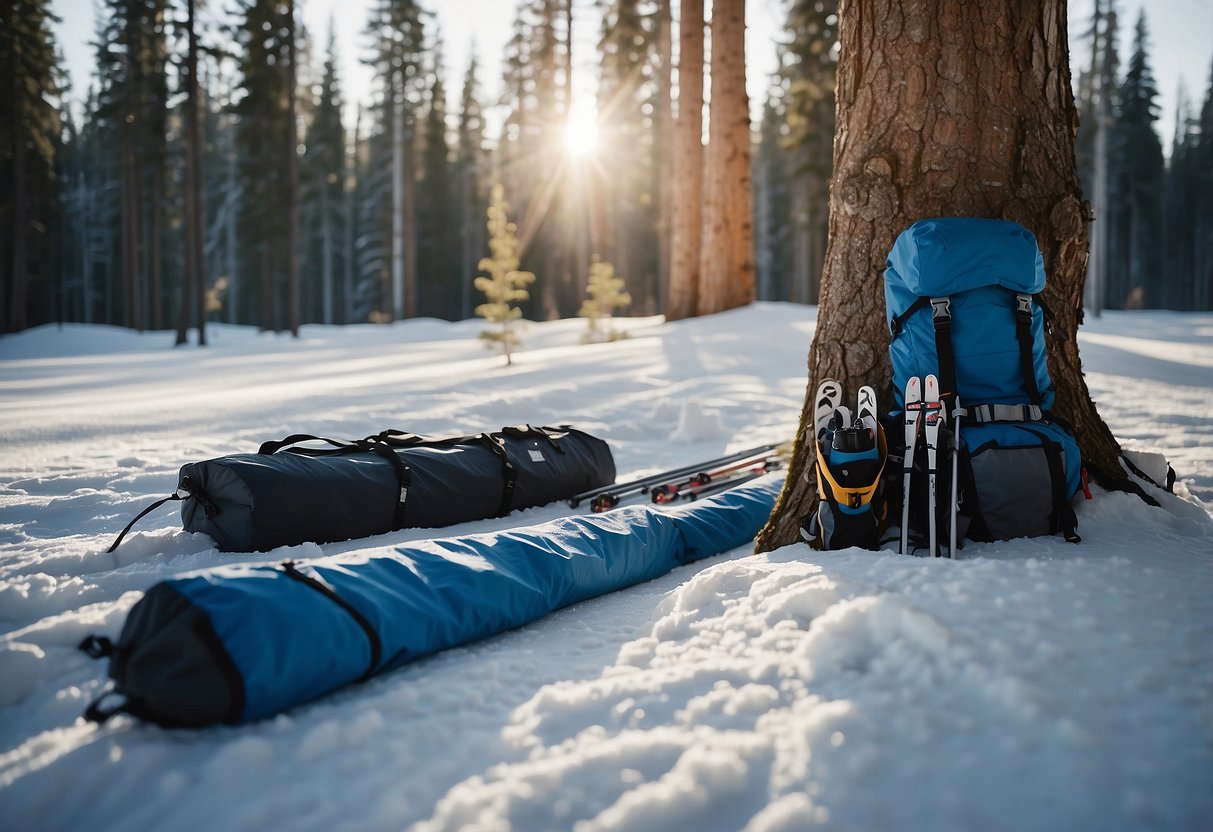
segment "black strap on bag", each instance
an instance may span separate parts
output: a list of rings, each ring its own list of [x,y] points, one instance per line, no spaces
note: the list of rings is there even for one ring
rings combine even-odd
[[[952,327],[951,301],[946,297],[934,297],[930,299],[939,373],[940,395],[946,401],[956,393],[956,381],[955,360],[951,333]]]
[[[393,449],[393,445],[410,446],[430,444],[434,441],[415,434],[389,429],[360,440],[344,441],[308,434],[293,434],[281,440],[264,442],[258,450],[259,454],[271,455],[281,451],[312,457],[340,455],[359,452],[367,452],[377,454],[392,464],[397,476],[398,491],[393,518],[393,529],[405,528],[405,511],[408,493],[412,483],[412,471]],[[333,448],[313,448],[291,447],[309,441],[324,442]]]
[[[350,603],[329,586],[314,576],[305,574],[299,570],[294,562],[288,560],[279,565],[285,575],[317,591],[346,611],[364,632],[368,640],[370,656],[367,668],[357,681],[363,682],[372,677],[379,666],[382,655],[382,641],[377,631],[367,618]]]
[[[511,510],[518,474],[518,470],[510,459],[505,443],[501,435],[489,433],[482,433],[477,436],[477,440],[495,454],[502,463],[503,477],[502,497],[498,509],[497,516],[502,517],[508,514]]]
[[[372,442],[369,438],[360,443],[361,448],[377,454],[391,463],[397,475],[398,492],[393,519],[393,530],[405,528],[407,499],[409,490],[412,484],[412,470],[390,446],[382,442]]]
[[[270,455],[289,448],[291,452],[306,455],[326,455],[347,452],[352,449],[357,450],[358,442],[343,441],[307,434],[293,434],[281,440],[264,442],[258,449],[257,454]],[[290,446],[309,441],[323,442],[333,446],[337,450],[302,448],[291,448]]]
[[[205,493],[196,487],[189,478],[185,477],[180,482],[177,490],[172,494],[156,501],[139,512],[125,527],[106,551],[107,554],[115,551],[118,546],[137,522],[152,511],[171,501],[180,501],[188,498],[192,498],[198,501],[202,507],[207,517],[213,517],[219,513],[219,508],[208,499]]]
[[[1062,447],[1046,435],[1034,430],[1026,429],[1030,433],[1038,438],[1044,451],[1051,479],[1053,510],[1050,520],[1050,530],[1055,533],[1060,532],[1068,543],[1081,543],[1081,538],[1077,533],[1077,517],[1069,500]]]

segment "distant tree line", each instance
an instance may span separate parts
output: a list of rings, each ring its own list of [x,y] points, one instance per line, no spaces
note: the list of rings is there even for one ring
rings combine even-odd
[[[697,84],[707,55],[718,78],[709,100],[725,117],[746,99],[740,84],[742,0],[716,0],[711,27],[703,24],[703,0],[601,0],[584,21],[570,0],[520,0],[503,61],[502,99],[484,101],[482,71],[473,59],[451,93],[438,28],[415,0],[375,0],[361,40],[362,57],[373,70],[374,94],[352,117],[331,32],[322,46],[300,23],[295,0],[243,0],[225,22],[193,0],[102,0],[94,43],[96,67],[84,96],[73,96],[57,54],[49,0],[13,0],[0,11],[0,64],[12,70],[0,87],[0,328],[10,332],[49,321],[81,321],[184,332],[212,320],[297,332],[301,322],[351,323],[425,316],[466,319],[484,299],[473,286],[487,248],[486,223],[491,187],[500,182],[517,223],[521,267],[537,275],[522,313],[537,320],[578,314],[595,259],[609,263],[628,289],[635,313],[699,314],[758,298],[815,303],[825,250],[834,131],[837,1],[792,0],[779,50],[780,64],[742,157],[749,177],[728,168],[740,155],[715,134],[705,150]],[[1123,75],[1115,51],[1117,17],[1110,0],[1099,0],[1088,38],[1094,57],[1075,85],[1081,116],[1079,151],[1083,180],[1105,233],[1099,303],[1108,307],[1212,308],[1213,304],[1213,81],[1199,109],[1181,92],[1179,125],[1163,160],[1144,15]],[[581,158],[568,152],[565,130],[580,107],[573,69],[574,31],[593,26],[597,52],[598,150]],[[717,239],[730,211],[753,218],[729,240]],[[486,112],[502,111],[500,136],[487,136]],[[719,286],[720,275],[741,275],[731,286]]]

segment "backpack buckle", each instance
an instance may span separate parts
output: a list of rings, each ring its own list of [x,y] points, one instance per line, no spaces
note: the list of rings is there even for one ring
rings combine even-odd
[[[950,329],[952,317],[950,306],[950,299],[946,297],[940,298],[931,298],[930,302],[932,309],[933,322],[935,329]]]
[[[1016,294],[1016,313],[1017,317],[1025,318],[1030,320],[1033,314],[1032,307],[1032,295],[1022,294]]]

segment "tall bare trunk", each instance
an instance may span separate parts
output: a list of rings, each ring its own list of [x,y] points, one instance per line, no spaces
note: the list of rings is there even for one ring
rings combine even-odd
[[[659,0],[657,47],[659,59],[656,124],[657,180],[657,221],[658,257],[657,304],[663,304],[668,292],[671,262],[671,233],[673,154],[672,73],[672,23],[671,0]]]
[[[293,336],[298,338],[301,318],[300,264],[299,259],[299,197],[296,110],[297,85],[297,50],[295,40],[295,0],[289,0],[287,7],[286,31],[288,60],[286,84],[287,104],[287,133],[286,166],[288,194],[286,241],[285,239],[287,274],[287,326]]]
[[[152,170],[150,176],[150,192],[148,202],[148,295],[149,325],[152,330],[163,330],[163,299],[162,295],[163,265],[161,216],[164,199],[163,172],[160,159],[152,161]]]
[[[227,320],[232,323],[239,323],[241,319],[241,304],[243,275],[241,271],[237,250],[238,242],[236,224],[237,210],[233,196],[236,192],[236,153],[234,137],[234,129],[230,124],[226,130],[225,153],[227,160],[224,223],[224,238],[226,273],[228,284],[226,294],[227,300]]]
[[[27,248],[26,237],[28,225],[27,187],[25,165],[25,137],[20,123],[12,128],[13,178],[12,255],[10,280],[7,299],[0,293],[0,300],[7,300],[9,304],[7,327],[8,331],[19,331],[26,327],[26,299],[28,279]],[[15,89],[20,82],[15,72],[10,80]],[[20,100],[14,91],[14,101]]]
[[[699,315],[708,314],[745,305],[753,300],[754,282],[753,224],[751,206],[750,131],[748,101],[745,86],[745,0],[714,0],[711,35],[711,93],[709,141],[705,159],[703,233],[700,267]]]
[[[334,237],[330,213],[329,194],[330,187],[325,176],[321,177],[321,222],[322,262],[321,266],[322,276],[322,322],[327,325],[334,323],[334,305],[333,301],[334,283]]]
[[[121,126],[122,136],[122,268],[124,277],[125,301],[125,323],[135,330],[143,330],[141,275],[139,264],[139,213],[138,184],[133,135],[134,121],[127,121]]]
[[[675,151],[673,163],[672,231],[670,276],[665,308],[666,319],[677,320],[693,316],[697,312],[700,275],[701,211],[703,176],[702,122],[704,54],[704,0],[682,0],[680,6],[678,115],[675,128]]]
[[[402,190],[402,211],[404,258],[403,263],[404,317],[416,317],[418,308],[417,245],[418,239],[416,213],[416,156],[411,125],[406,123],[406,131],[403,148],[404,160]]]
[[[355,204],[356,188],[354,184],[357,175],[361,129],[362,113],[361,104],[356,111],[355,123],[347,158],[345,181],[343,185],[345,198],[344,214],[345,220],[345,252],[344,256],[345,268],[345,279],[343,287],[343,323],[352,323],[354,312],[354,294],[357,274],[355,241],[356,233],[356,213]]]
[[[405,316],[405,247],[404,243],[405,227],[404,209],[405,173],[405,123],[403,90],[395,86],[403,87],[403,74],[397,74],[397,79],[389,95],[392,108],[392,183],[391,252],[392,316],[397,321]]]
[[[205,272],[203,242],[202,184],[201,180],[198,78],[197,71],[197,40],[195,20],[195,0],[187,0],[188,47],[186,73],[187,95],[185,121],[185,255],[182,289],[177,324],[176,345],[187,343],[192,308],[197,321],[199,346],[205,345]]]
[[[830,230],[816,334],[809,354],[809,391],[824,377],[834,376],[849,390],[867,383],[891,395],[882,281],[885,257],[896,235],[918,218],[946,215],[984,216],[1018,221],[1037,235],[1049,280],[1045,301],[1054,315],[1047,341],[1050,374],[1058,391],[1054,411],[1074,427],[1089,468],[1116,473],[1118,445],[1096,411],[1082,375],[1076,336],[1081,310],[1087,250],[1087,215],[1082,204],[1075,162],[1076,114],[1070,84],[1065,0],[991,0],[978,4],[911,2],[904,0],[844,0],[840,10],[840,55],[837,104],[838,126],[830,204]],[[771,520],[758,539],[763,551],[797,540],[799,522],[815,505],[812,480],[812,400],[807,395],[787,482]],[[968,33],[960,42],[953,33]]]

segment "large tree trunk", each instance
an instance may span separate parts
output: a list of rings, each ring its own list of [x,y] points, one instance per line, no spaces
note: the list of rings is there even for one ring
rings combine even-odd
[[[672,205],[671,267],[665,311],[667,320],[678,320],[696,315],[698,300],[701,228],[702,172],[703,159],[702,130],[704,47],[704,0],[682,0],[680,7],[679,39],[680,43],[678,113],[675,128],[674,174]]]
[[[713,0],[711,59],[711,96],[709,138],[705,161],[703,235],[700,265],[700,285],[697,308],[699,314],[709,314],[749,304],[753,300],[755,271],[751,204],[750,131],[748,100],[745,87],[745,0]]]
[[[1088,207],[1082,203],[1075,163],[1076,112],[1070,86],[1066,7],[1064,0],[993,0],[969,4],[915,0],[844,0],[841,9],[837,120],[829,237],[816,332],[808,359],[809,391],[826,376],[840,379],[848,392],[869,383],[891,401],[888,335],[882,285],[884,261],[896,235],[917,219],[945,214],[1014,219],[1034,232],[1040,245],[1049,282],[1044,296],[1054,318],[1047,344],[1050,371],[1057,390],[1054,411],[1074,427],[1088,468],[1119,477],[1118,444],[1095,410],[1082,375],[1076,337],[1081,311],[1087,252]],[[771,520],[758,538],[758,548],[766,551],[797,540],[799,522],[816,504],[812,465],[812,402],[807,395],[786,485]]]

